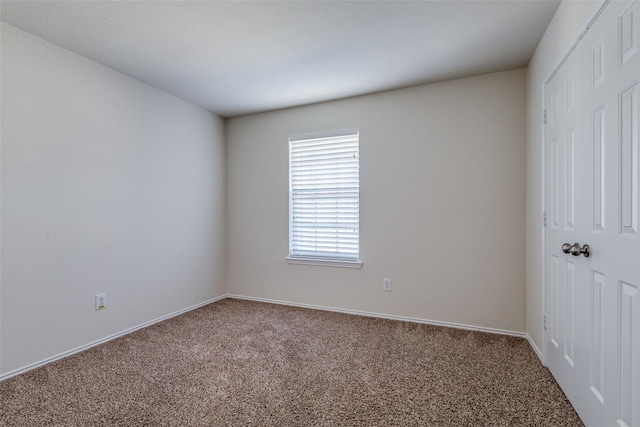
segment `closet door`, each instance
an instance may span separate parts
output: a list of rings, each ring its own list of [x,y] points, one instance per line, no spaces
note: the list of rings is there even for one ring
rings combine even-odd
[[[636,1],[612,1],[586,35],[581,44],[583,67],[585,74],[583,85],[583,126],[587,148],[585,160],[585,191],[587,226],[585,239],[593,248],[593,255],[587,263],[588,280],[585,285],[589,292],[588,331],[587,349],[589,353],[587,406],[601,417],[601,425],[640,426],[638,387],[640,383],[640,265],[638,165],[640,158],[638,150],[640,60],[638,28],[640,24],[640,3]]]
[[[586,34],[575,51],[547,85],[547,109],[553,113],[554,103],[558,103],[557,124],[549,119],[546,130],[548,183],[547,204],[551,218],[547,231],[546,261],[547,265],[547,355],[550,369],[587,426],[639,426],[640,342],[640,230],[638,165],[640,161],[638,147],[640,58],[639,45],[640,6],[638,1],[611,1]],[[567,112],[574,99],[579,103],[580,119]],[[562,251],[563,243],[569,243],[569,254]],[[578,81],[570,77],[577,75],[576,67],[580,69]]]
[[[567,245],[582,241],[585,225],[581,214],[583,210],[582,189],[582,166],[583,150],[581,98],[581,64],[579,52],[574,51],[546,87],[547,112],[546,145],[547,186],[548,208],[546,249],[547,311],[547,364],[570,400],[579,402],[582,386],[575,380],[584,376],[584,364],[576,361],[581,342],[585,340],[584,332],[580,327],[581,319],[585,316],[581,312],[587,299],[578,285],[585,281],[584,256],[576,257],[571,255]]]

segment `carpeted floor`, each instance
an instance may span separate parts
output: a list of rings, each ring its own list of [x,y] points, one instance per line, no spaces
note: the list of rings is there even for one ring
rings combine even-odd
[[[334,426],[574,426],[583,424],[548,371],[542,366],[524,339],[476,332],[245,301],[226,299],[152,326],[0,383],[0,425],[7,426]]]

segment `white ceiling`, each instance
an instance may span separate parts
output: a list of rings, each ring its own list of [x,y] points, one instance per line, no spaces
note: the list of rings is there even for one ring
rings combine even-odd
[[[289,107],[526,66],[559,4],[557,0],[463,1],[13,1],[1,0],[0,20],[226,117]]]

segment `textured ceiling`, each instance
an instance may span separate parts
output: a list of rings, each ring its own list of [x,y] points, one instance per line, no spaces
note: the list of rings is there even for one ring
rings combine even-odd
[[[283,108],[526,66],[558,5],[559,1],[283,1],[1,1],[0,20],[226,117]]]

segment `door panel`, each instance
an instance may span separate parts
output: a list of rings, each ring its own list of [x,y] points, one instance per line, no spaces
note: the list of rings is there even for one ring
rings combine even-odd
[[[637,131],[638,101],[638,85],[634,83],[632,86],[625,90],[620,95],[620,161],[620,175],[619,180],[621,184],[620,213],[621,211],[621,234],[636,237],[638,230],[638,207],[637,192],[633,185],[638,182],[638,160],[632,155],[638,151]]]
[[[594,232],[605,232],[605,212],[605,179],[606,173],[604,159],[605,161],[605,111],[603,106],[596,109],[592,114],[592,139],[593,143],[592,150],[593,155],[592,168],[592,180],[593,184],[592,195],[592,205],[591,230]]]
[[[617,414],[621,424],[630,426],[637,425],[638,417],[638,366],[640,331],[634,321],[639,315],[638,287],[624,282],[620,282],[619,289],[619,323],[618,328],[620,332],[619,349],[619,387],[618,391],[620,396]]]
[[[585,280],[580,276],[585,273],[576,267],[576,260],[562,251],[562,244],[575,242],[577,230],[583,227],[581,211],[582,196],[581,177],[582,164],[581,93],[580,87],[581,73],[579,57],[570,57],[546,88],[549,121],[547,126],[548,154],[547,162],[549,174],[547,193],[549,197],[548,206],[551,220],[548,226],[551,231],[547,237],[547,251],[548,257],[547,283],[551,286],[547,295],[549,342],[547,348],[547,361],[558,382],[568,396],[577,396],[580,390],[573,378],[579,376],[576,372],[576,347],[580,342],[579,331],[577,327],[580,323],[578,307],[582,304],[580,292],[576,292],[578,284]]]
[[[638,291],[640,276],[639,200],[640,196],[638,164],[640,160],[638,141],[640,113],[640,54],[639,49],[640,1],[610,1],[596,22],[591,26],[577,47],[546,86],[546,109],[554,112],[546,125],[547,199],[546,204],[552,220],[546,232],[547,286],[546,310],[548,322],[546,351],[548,366],[587,426],[640,426],[638,409],[640,398],[640,298]],[[561,249],[562,243],[590,245],[590,257],[567,255]]]
[[[604,381],[604,358],[603,333],[604,327],[603,323],[604,315],[603,297],[605,278],[601,273],[592,271],[591,294],[591,309],[589,314],[590,320],[590,331],[589,348],[590,364],[589,387],[590,391],[600,404],[604,404],[604,391],[603,387]]]

